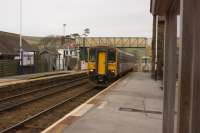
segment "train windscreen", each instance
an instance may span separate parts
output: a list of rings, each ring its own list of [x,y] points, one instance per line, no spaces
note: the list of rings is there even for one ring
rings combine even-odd
[[[109,63],[113,63],[116,62],[116,51],[114,50],[109,50],[108,55],[108,59]]]
[[[97,60],[95,59],[96,51],[95,53],[96,50],[92,48],[89,50],[89,61],[95,62],[93,61]]]

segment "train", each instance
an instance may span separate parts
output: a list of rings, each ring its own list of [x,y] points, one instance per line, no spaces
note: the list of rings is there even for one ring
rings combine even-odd
[[[123,51],[118,48],[106,46],[98,46],[94,47],[90,47],[88,51],[88,70],[89,80],[96,85],[105,85],[111,81],[131,71],[133,71],[135,61],[135,57],[134,55]]]

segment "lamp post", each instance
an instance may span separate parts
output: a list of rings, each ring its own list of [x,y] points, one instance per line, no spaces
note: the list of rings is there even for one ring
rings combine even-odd
[[[63,24],[63,35],[65,38],[66,32],[66,24]]]
[[[23,66],[23,50],[22,37],[22,0],[20,0],[20,51],[19,49],[20,55],[20,65]]]

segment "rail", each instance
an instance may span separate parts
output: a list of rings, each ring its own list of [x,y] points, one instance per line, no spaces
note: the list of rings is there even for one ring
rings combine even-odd
[[[49,90],[57,87],[72,83],[76,83],[77,81],[81,81],[88,78],[87,77],[86,75],[85,77],[83,77],[69,81],[62,83],[57,84],[49,87],[47,87],[40,89],[35,90],[23,93],[22,94],[16,95],[9,97],[5,97],[7,98],[0,99],[0,112],[2,112],[19,106],[25,104],[29,103],[33,101],[38,100],[45,97],[56,94],[57,93],[61,92],[72,87],[74,87],[78,85],[80,85],[80,83],[73,85],[66,87],[68,88],[58,89],[50,91]],[[24,96],[30,95],[34,95],[32,94],[36,94],[38,95],[32,98],[28,99],[25,98],[24,100]],[[45,92],[48,90],[50,92]],[[85,82],[87,81],[83,82],[83,83],[87,83]],[[41,93],[41,94],[37,94],[37,93]],[[42,94],[43,92],[45,94]],[[18,98],[20,99],[17,99]]]
[[[88,93],[93,89],[89,90],[88,90],[78,95],[74,96],[71,97],[66,99],[67,100],[62,101],[59,103],[51,107],[47,108],[47,109],[36,114],[24,120],[19,122],[16,124],[1,131],[0,132],[1,133],[6,133],[16,129],[28,122],[34,119],[35,119],[40,116],[57,108],[68,102],[69,102],[74,99],[86,94],[87,93]]]

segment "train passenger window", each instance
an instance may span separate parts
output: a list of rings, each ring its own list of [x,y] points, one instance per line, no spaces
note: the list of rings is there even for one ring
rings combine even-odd
[[[111,64],[112,63],[116,61],[116,54],[115,50],[109,50],[108,55],[108,60]]]
[[[96,60],[95,55],[95,49],[90,49],[89,52],[89,61],[95,61]]]

